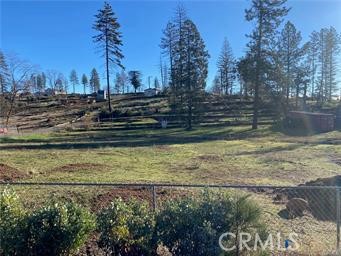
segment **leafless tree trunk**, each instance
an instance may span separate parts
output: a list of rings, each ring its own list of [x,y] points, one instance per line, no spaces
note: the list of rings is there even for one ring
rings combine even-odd
[[[30,77],[34,73],[35,67],[27,61],[20,59],[15,55],[10,55],[6,58],[8,65],[8,69],[10,77],[10,86],[7,99],[6,97],[7,105],[7,111],[5,111],[5,126],[7,129],[9,122],[10,118],[15,111],[16,102],[18,95],[22,92],[27,91],[31,88]]]

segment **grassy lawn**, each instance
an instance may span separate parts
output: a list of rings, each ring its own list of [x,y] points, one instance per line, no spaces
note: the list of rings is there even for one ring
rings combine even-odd
[[[37,181],[110,182],[155,182],[178,183],[219,183],[294,185],[321,177],[325,177],[341,174],[340,162],[341,154],[341,132],[336,131],[329,133],[310,136],[287,136],[273,130],[269,127],[262,127],[257,131],[253,131],[246,127],[219,127],[215,128],[200,128],[189,132],[182,129],[128,130],[114,130],[104,129],[88,131],[77,131],[65,133],[35,134],[0,138],[0,162],[29,175],[24,180]]]
[[[221,184],[225,183],[267,185],[295,185],[319,178],[341,174],[341,132],[337,131],[328,133],[308,136],[290,136],[274,131],[271,127],[265,126],[254,132],[247,127],[239,127],[230,127],[202,128],[187,132],[182,129],[125,130],[102,128],[97,130],[39,134],[33,134],[0,138],[0,164],[13,168],[23,175],[21,181],[39,181],[43,182],[54,181],[77,182],[144,182]],[[334,222],[320,221],[309,215],[291,220],[284,219],[277,214],[285,208],[285,204],[274,204],[272,194],[251,193],[253,198],[262,206],[264,219],[270,231],[275,234],[280,231],[284,237],[293,231],[299,234],[300,251],[308,255],[326,254],[334,249],[336,242],[336,226]],[[27,209],[32,209],[48,201],[56,202],[72,200],[95,211],[109,203],[114,196],[131,196],[151,200],[151,191],[147,189],[119,189],[92,187],[33,187],[19,186],[14,188],[22,199]],[[191,193],[190,190],[160,190],[158,192],[158,203],[178,195]],[[240,189],[238,193],[246,193]]]

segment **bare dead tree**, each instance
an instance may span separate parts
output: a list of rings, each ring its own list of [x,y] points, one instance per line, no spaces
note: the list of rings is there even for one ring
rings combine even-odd
[[[50,88],[54,90],[55,90],[58,83],[58,79],[59,79],[60,72],[56,70],[47,70],[46,73],[46,77],[48,81],[49,85]]]
[[[17,55],[12,54],[10,55],[6,55],[6,59],[8,67],[9,79],[9,88],[8,93],[6,98],[6,102],[5,106],[6,110],[4,111],[5,115],[5,127],[8,127],[9,120],[15,110],[16,102],[20,93],[27,91],[29,91],[32,85],[30,77],[35,73],[36,67],[27,61],[19,58]]]

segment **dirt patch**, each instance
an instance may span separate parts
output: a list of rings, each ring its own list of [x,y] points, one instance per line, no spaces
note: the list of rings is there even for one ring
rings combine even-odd
[[[92,199],[91,205],[91,209],[95,212],[97,212],[107,207],[113,200],[117,198],[121,198],[125,201],[128,201],[134,198],[135,199],[148,202],[152,207],[153,201],[153,193],[151,189],[152,188],[144,187],[142,188],[116,188],[104,193],[100,194]],[[157,206],[158,206],[167,200],[170,200],[186,196],[193,194],[192,192],[187,190],[169,189],[156,189],[156,194]]]
[[[341,166],[341,156],[337,155],[332,155],[331,154],[330,159],[331,162]]]
[[[335,176],[326,178],[320,178],[316,180],[307,182],[304,184],[302,185],[311,186],[341,186],[341,175],[339,175]]]
[[[0,182],[10,182],[25,178],[29,177],[25,174],[21,172],[17,169],[9,166],[5,164],[1,164],[0,162]]]
[[[300,185],[301,186],[309,186],[313,188],[283,189],[275,192],[278,194],[274,197],[283,200],[289,200],[293,198],[299,198],[303,199],[307,201],[312,214],[315,218],[319,220],[330,221],[335,221],[337,213],[336,204],[336,193],[335,189],[323,188],[318,188],[324,186],[332,186],[341,187],[341,175],[331,177],[327,178],[320,178],[316,180],[310,181]]]
[[[217,155],[210,154],[206,154],[204,155],[200,155],[196,157],[195,156],[195,160],[197,160],[205,162],[222,162],[223,160],[223,158]]]
[[[172,151],[172,147],[171,147],[167,145],[157,145],[156,144],[155,149],[161,152],[165,152]]]
[[[76,255],[79,256],[105,256],[106,254],[98,245],[97,243],[100,235],[95,233],[91,235],[86,243],[81,247],[79,251]]]
[[[107,165],[90,163],[77,163],[75,164],[70,164],[58,167],[53,169],[52,171],[55,172],[70,172],[87,171],[101,171],[109,167]]]
[[[125,201],[127,201],[133,198],[140,200],[145,200],[149,202],[151,202],[152,198],[151,190],[150,190],[146,188],[134,188],[130,189],[122,188],[115,188],[117,189],[113,189],[108,192],[99,195],[95,198],[93,199],[92,206],[93,211],[98,211],[106,207],[115,199],[120,197],[121,198]]]

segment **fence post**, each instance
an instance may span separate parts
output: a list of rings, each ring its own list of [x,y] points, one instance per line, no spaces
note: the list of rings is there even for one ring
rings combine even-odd
[[[341,213],[340,210],[341,205],[340,200],[340,190],[338,187],[336,190],[336,215],[337,231],[337,246],[336,244],[337,249],[337,253],[341,252],[340,251],[340,217]]]
[[[157,201],[156,194],[156,189],[154,185],[152,187],[153,199],[153,203],[152,201],[153,205],[153,210],[156,211],[157,207],[157,203],[156,199]]]

